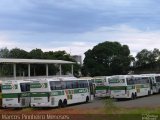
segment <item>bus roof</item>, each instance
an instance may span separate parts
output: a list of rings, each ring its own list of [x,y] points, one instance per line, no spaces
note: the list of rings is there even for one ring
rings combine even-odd
[[[37,81],[70,81],[83,80],[92,80],[90,79],[81,78],[71,77],[57,77],[53,78],[40,79],[34,80]]]

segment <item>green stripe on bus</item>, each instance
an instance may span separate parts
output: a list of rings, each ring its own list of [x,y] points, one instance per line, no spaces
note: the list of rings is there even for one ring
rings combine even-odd
[[[18,98],[18,94],[20,93],[10,93],[6,94],[2,94],[2,98]]]
[[[7,90],[14,89],[18,89],[18,85],[2,85],[2,90]]]
[[[48,84],[46,83],[31,83],[30,88],[47,88],[48,86]]]
[[[88,89],[86,88],[80,88],[78,89],[74,89],[74,94],[83,93],[87,93],[88,91]]]
[[[20,93],[21,95],[21,97],[30,97],[30,92],[25,92],[27,93]]]
[[[49,92],[35,92],[31,93],[31,97],[48,97],[48,95],[55,96],[65,95],[66,92],[67,95],[72,94],[86,93],[88,92],[88,89],[86,88],[77,88],[79,89],[75,89],[63,90],[56,90]]]
[[[110,90],[125,90],[126,88],[126,86],[112,86],[111,85]]]
[[[49,93],[50,92],[33,92],[35,93],[31,93],[31,97],[48,97]]]
[[[141,85],[143,84],[139,85],[135,85],[137,89],[138,88],[149,88],[150,85],[148,84]]]
[[[135,89],[135,86],[133,85],[129,85],[131,86],[127,86],[127,90]]]
[[[135,85],[121,86],[112,86],[111,85],[110,90],[125,90],[127,86],[127,90],[129,90],[137,88],[149,88],[149,84],[141,85],[143,84],[139,85]]]
[[[51,96],[55,96],[64,95],[64,91],[52,91],[51,94]]]
[[[95,79],[95,83],[102,83],[104,81],[101,79]]]
[[[109,88],[109,86],[96,86],[95,90],[108,90]]]
[[[2,98],[18,98],[18,96],[21,97],[30,97],[30,93],[29,92],[27,93],[10,93],[2,94]]]

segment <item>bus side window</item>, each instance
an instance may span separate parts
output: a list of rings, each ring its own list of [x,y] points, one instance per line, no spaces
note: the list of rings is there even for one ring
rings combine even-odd
[[[73,81],[73,88],[78,88],[78,81]]]
[[[78,81],[78,88],[81,88],[82,85],[80,84],[82,84],[81,81]]]
[[[56,90],[61,90],[62,88],[61,82],[60,81],[56,81],[55,84]]]
[[[86,88],[89,87],[88,81],[85,81],[85,86]]]
[[[72,81],[68,81],[66,82],[67,86],[66,84],[67,88],[68,89],[72,89],[73,88]]]
[[[51,90],[55,90],[56,89],[55,86],[55,82],[54,81],[50,81],[50,88]]]
[[[66,83],[65,81],[61,82],[62,88],[62,89],[66,89],[67,88]]]
[[[30,91],[30,84],[28,82],[26,85],[26,91]]]
[[[25,92],[26,91],[26,87],[24,83],[22,83],[20,84],[21,92]]]

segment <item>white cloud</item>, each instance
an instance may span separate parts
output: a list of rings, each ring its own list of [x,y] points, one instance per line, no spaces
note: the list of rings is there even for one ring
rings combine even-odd
[[[17,44],[16,43],[10,40],[8,36],[1,33],[0,36],[0,48],[5,48],[3,47],[12,48],[17,46]]]
[[[98,44],[99,42],[108,41],[117,41],[123,44],[124,44],[128,45],[131,51],[131,54],[136,55],[136,53],[145,48],[150,50],[154,50],[152,49],[156,48],[160,49],[160,39],[159,41],[160,35],[160,31],[144,31],[134,28],[131,27],[126,25],[118,25],[120,26],[105,27],[101,27],[93,31],[84,33],[79,35],[78,38],[82,40],[85,40],[89,42],[94,42],[94,44]]]
[[[96,44],[84,42],[82,42],[76,41],[78,42],[73,42],[71,43],[67,46],[52,48],[41,48],[45,51],[53,51],[64,50],[68,53],[72,55],[81,55],[84,60],[85,55],[84,57],[84,53],[88,50],[94,48],[92,47],[96,45]]]
[[[138,52],[145,48],[151,50],[155,49],[156,48],[160,49],[160,39],[159,41],[160,35],[160,31],[150,31],[147,29],[144,31],[125,25],[120,25],[116,26],[108,27],[105,26],[101,27],[89,32],[73,34],[64,34],[62,33],[58,35],[61,37],[56,36],[57,40],[52,41],[52,39],[49,43],[49,40],[45,42],[46,41],[40,42],[33,41],[27,42],[28,41],[23,42],[19,42],[11,40],[12,35],[8,38],[9,34],[0,34],[0,47],[6,47],[10,49],[16,47],[29,51],[36,48],[39,48],[45,51],[50,51],[50,50],[54,51],[61,50],[65,50],[73,55],[82,55],[84,58],[84,51],[85,53],[88,49],[92,49],[96,44],[106,41],[117,41],[123,44],[124,44],[128,45],[131,51],[131,54],[135,56],[137,52]],[[53,33],[50,38],[55,37]],[[51,34],[47,34],[48,36]]]

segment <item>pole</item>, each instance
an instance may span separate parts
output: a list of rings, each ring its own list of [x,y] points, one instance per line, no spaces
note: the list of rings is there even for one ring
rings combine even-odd
[[[16,64],[13,64],[13,71],[14,79],[16,79]]]
[[[59,66],[60,77],[62,75],[62,71],[61,64]]]
[[[71,66],[71,73],[73,76],[73,63]]]
[[[48,64],[46,64],[46,75],[48,78]]]
[[[28,64],[28,76],[30,79],[30,64]]]

